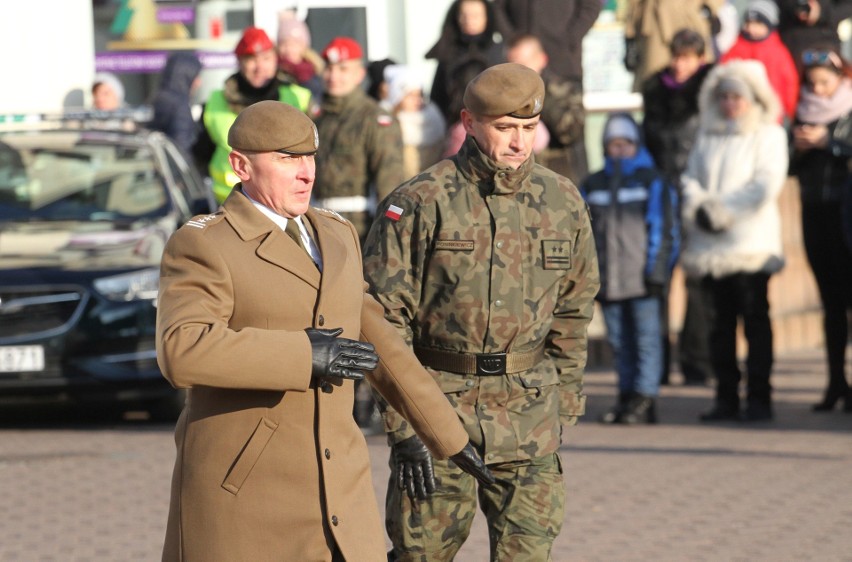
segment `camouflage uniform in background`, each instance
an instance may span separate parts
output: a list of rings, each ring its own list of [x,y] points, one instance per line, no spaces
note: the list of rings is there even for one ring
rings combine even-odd
[[[325,96],[315,119],[321,142],[316,157],[316,178],[313,190],[314,205],[334,210],[352,222],[363,241],[372,221],[376,205],[405,179],[403,171],[401,130],[396,120],[358,88],[349,95],[342,97]]]
[[[583,375],[587,352],[587,332],[599,283],[597,261],[587,209],[574,184],[528,159],[518,170],[498,166],[481,152],[470,136],[456,156],[442,161],[399,187],[381,206],[364,248],[365,276],[389,319],[421,357],[423,348],[465,353],[527,352],[544,346],[543,358],[526,371],[495,376],[482,376],[430,369],[498,481],[495,486],[479,488],[478,498],[489,524],[492,559],[547,561],[552,543],[560,531],[564,514],[564,485],[558,452],[562,425],[573,425],[584,412]],[[474,481],[450,463],[434,460],[437,490],[428,500],[412,502],[397,486],[396,464],[392,463],[385,522],[398,560],[452,560],[469,533],[478,500]],[[383,403],[385,426],[391,445],[415,434],[401,416]]]
[[[585,145],[585,112],[581,82],[562,78],[545,68],[541,75],[545,85],[546,94],[541,116],[541,120],[547,128],[550,135],[548,147],[535,156],[538,163],[567,178],[578,185],[588,176],[588,166]]]

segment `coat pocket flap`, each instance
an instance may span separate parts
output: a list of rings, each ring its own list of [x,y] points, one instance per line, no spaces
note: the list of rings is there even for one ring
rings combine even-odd
[[[234,462],[221,487],[234,494],[237,494],[279,425],[264,416]]]

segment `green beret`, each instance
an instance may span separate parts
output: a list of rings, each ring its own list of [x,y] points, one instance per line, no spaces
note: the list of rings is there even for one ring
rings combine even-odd
[[[534,117],[541,112],[544,100],[545,87],[541,78],[537,72],[523,65],[515,63],[505,63],[490,67],[473,78],[467,86],[463,98],[464,107],[474,114],[488,116],[510,116],[525,119]]]
[[[316,153],[319,143],[317,130],[312,120],[298,109],[282,102],[270,100],[255,103],[242,110],[230,128],[228,135],[228,143],[233,149],[260,152],[278,152],[295,155],[311,155]]]

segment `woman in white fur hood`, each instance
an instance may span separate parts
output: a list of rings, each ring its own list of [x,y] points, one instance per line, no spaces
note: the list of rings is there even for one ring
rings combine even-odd
[[[700,279],[710,314],[710,350],[717,382],[716,407],[701,416],[704,421],[743,419],[756,421],[772,419],[770,375],[772,366],[772,334],[767,296],[769,277],[783,267],[780,214],[777,201],[787,175],[788,153],[786,132],[779,124],[780,103],[771,87],[761,62],[738,59],[714,68],[705,80],[699,96],[700,128],[683,177],[682,219],[685,232],[681,263],[687,274]],[[748,394],[745,412],[740,414],[739,385],[741,376],[736,358],[736,326],[738,317],[743,319],[748,345]]]

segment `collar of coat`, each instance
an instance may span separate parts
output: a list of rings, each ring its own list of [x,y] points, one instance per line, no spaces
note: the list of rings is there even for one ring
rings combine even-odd
[[[460,171],[470,182],[478,185],[483,196],[493,194],[502,195],[515,193],[521,190],[531,175],[535,162],[532,154],[516,171],[507,166],[500,166],[481,151],[473,137],[468,135],[455,158]]]
[[[359,86],[352,93],[339,97],[325,95],[321,103],[321,113],[332,113],[337,114],[342,113],[349,108],[360,104],[367,97],[365,92]]]
[[[346,260],[347,246],[333,230],[333,224],[338,221],[311,207],[302,218],[310,223],[318,247],[323,258],[323,270],[322,275],[308,254],[301,248],[279,227],[260,212],[242,192],[241,185],[237,184],[222,206],[225,218],[240,238],[245,242],[261,239],[255,251],[259,258],[289,271],[318,289],[322,279],[334,279],[341,275],[342,267]]]

